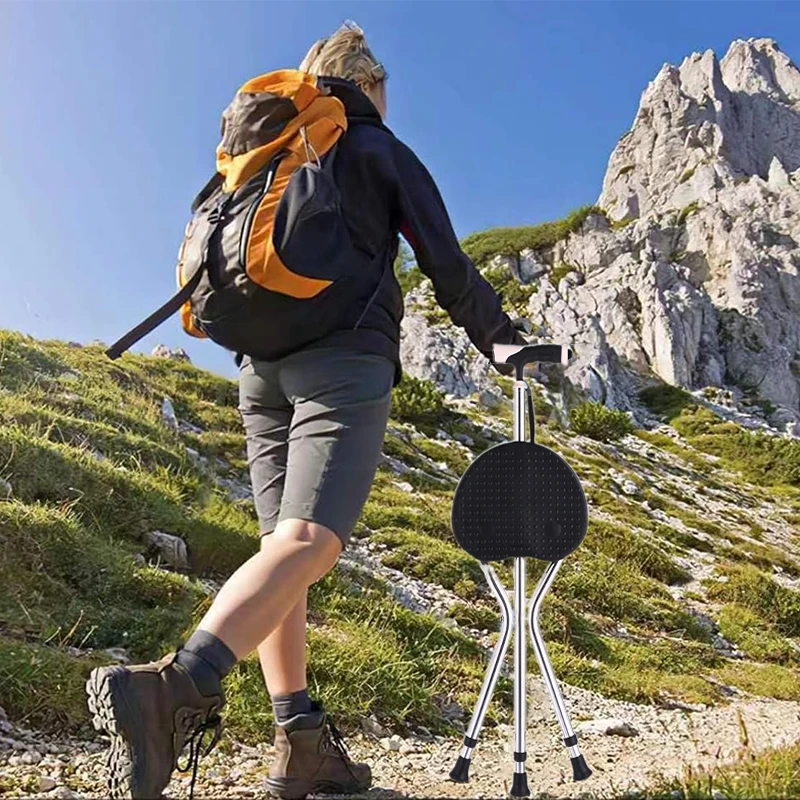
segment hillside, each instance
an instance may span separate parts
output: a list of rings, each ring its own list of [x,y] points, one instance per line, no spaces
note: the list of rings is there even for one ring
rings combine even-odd
[[[132,355],[112,364],[98,348],[37,341],[7,331],[0,336],[0,473],[9,496],[0,506],[0,703],[14,725],[76,737],[79,742],[90,736],[81,688],[84,675],[97,663],[151,657],[176,643],[206,605],[213,589],[256,545],[257,528],[248,491],[234,385],[180,361]],[[676,718],[714,707],[747,707],[755,696],[800,703],[800,592],[800,537],[800,443],[753,433],[721,420],[698,399],[668,389],[651,392],[646,399],[666,423],[605,443],[560,427],[540,386],[537,403],[542,441],[561,452],[580,474],[591,504],[591,526],[585,545],[564,567],[545,610],[545,629],[559,676],[584,692],[576,707],[581,717],[637,713],[632,705],[603,706],[602,697],[657,707]],[[353,547],[338,569],[312,592],[311,685],[350,727],[402,736],[405,746],[456,752],[457,734],[480,686],[484,655],[499,621],[477,565],[455,546],[449,528],[449,505],[457,477],[478,451],[509,436],[509,400],[490,410],[473,399],[443,402],[428,383],[407,380],[397,391],[385,455]],[[250,747],[271,737],[269,708],[255,661],[238,666],[229,691],[228,739]],[[0,788],[17,794],[54,769],[60,784],[82,792],[98,785],[77,766],[22,763],[5,726],[0,752]],[[187,544],[188,566],[171,570],[145,537],[154,530],[180,537]],[[509,722],[509,683],[504,679],[491,722]],[[360,746],[400,758],[367,736]],[[556,744],[555,732],[538,725],[543,743]],[[531,711],[550,724],[545,705]],[[167,396],[177,419],[163,413]],[[786,728],[800,741],[800,724]]]
[[[540,441],[562,454],[580,475],[590,504],[590,528],[583,546],[567,560],[544,607],[544,632],[594,776],[588,790],[602,797],[633,791],[656,797],[795,797],[800,783],[796,767],[800,733],[800,335],[797,285],[800,196],[800,72],[771,39],[736,41],[722,60],[710,51],[664,67],[644,93],[632,126],[613,151],[599,201],[555,222],[475,233],[462,243],[509,309],[533,322],[536,339],[570,343],[577,356],[568,369],[546,368],[532,373]],[[88,724],[82,681],[94,665],[152,658],[179,643],[224,580],[258,545],[235,383],[208,374],[167,350],[110,363],[99,346],[36,341],[15,332],[0,332],[0,796],[102,797],[101,742]],[[407,294],[401,353],[408,375],[396,390],[381,466],[352,543],[335,571],[311,590],[310,685],[348,731],[354,754],[371,762],[380,794],[387,797],[501,797],[512,766],[510,681],[503,675],[467,788],[445,781],[480,685],[500,618],[477,563],[455,546],[448,519],[457,478],[478,453],[510,437],[511,389],[435,304],[432,287],[405,253],[398,261]],[[208,796],[258,796],[271,751],[272,715],[256,661],[239,664],[228,683],[227,736],[201,768],[201,793]],[[554,797],[572,795],[560,736],[531,657],[529,744],[532,787]],[[170,792],[183,796],[188,782],[178,777]],[[509,565],[497,565],[502,578],[511,584]]]

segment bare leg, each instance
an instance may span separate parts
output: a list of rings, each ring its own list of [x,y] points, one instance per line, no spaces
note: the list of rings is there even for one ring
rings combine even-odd
[[[300,691],[307,687],[306,666],[306,634],[307,592],[272,633],[259,645],[258,650],[261,666],[270,696],[284,695]]]
[[[331,530],[321,525],[303,520],[291,519],[280,523],[273,534],[263,540],[261,550],[237,570],[221,589],[198,628],[220,638],[240,660],[258,647],[284,620],[303,598],[308,587],[333,567],[342,549],[341,541]]]

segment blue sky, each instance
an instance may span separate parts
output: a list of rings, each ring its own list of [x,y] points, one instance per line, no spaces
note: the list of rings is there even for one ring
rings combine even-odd
[[[436,177],[460,236],[491,226],[525,224],[558,217],[598,196],[608,156],[634,117],[640,94],[664,61],[677,62],[692,51],[712,48],[721,56],[732,39],[771,35],[794,60],[800,60],[800,4],[785,2],[337,2],[46,2],[0,2],[0,208],[6,255],[0,263],[0,326],[48,338],[112,341],[174,292],[174,262],[192,197],[212,173],[221,112],[243,81],[264,71],[297,65],[311,43],[351,17],[365,29],[371,46],[390,72],[388,125],[416,151]],[[184,336],[175,318],[142,343],[145,351],[158,342],[186,347],[195,362],[230,376],[235,372],[229,355],[214,345]]]

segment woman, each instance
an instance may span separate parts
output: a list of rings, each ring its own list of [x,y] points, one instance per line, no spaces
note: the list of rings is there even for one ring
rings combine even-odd
[[[184,647],[160,661],[139,666],[101,668],[93,672],[87,687],[96,726],[108,732],[112,741],[108,760],[110,789],[113,796],[159,797],[187,743],[196,766],[204,732],[218,727],[224,701],[221,683],[236,663],[257,648],[275,713],[277,757],[267,787],[283,798],[299,798],[316,791],[354,793],[370,787],[370,768],[352,762],[320,704],[308,697],[306,679],[306,589],[335,565],[361,512],[375,474],[390,409],[392,387],[400,377],[399,330],[403,310],[402,295],[391,270],[400,231],[413,247],[420,269],[432,280],[438,302],[488,358],[493,344],[523,341],[501,308],[500,300],[461,250],[434,181],[416,157],[381,123],[386,113],[385,70],[368,49],[362,30],[348,23],[330,37],[314,44],[299,68],[313,75],[344,104],[351,124],[337,151],[335,175],[353,244],[372,255],[387,250],[379,289],[356,329],[341,330],[278,361],[257,361],[245,356],[240,363],[240,408],[245,426],[254,497],[263,536],[260,551],[238,569],[219,592],[206,616]]]

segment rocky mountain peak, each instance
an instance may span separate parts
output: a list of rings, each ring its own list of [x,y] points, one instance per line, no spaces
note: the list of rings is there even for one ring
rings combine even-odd
[[[557,240],[510,261],[510,272],[528,288],[527,312],[539,339],[571,343],[577,357],[566,372],[568,382],[590,398],[638,413],[637,396],[641,387],[656,379],[694,391],[714,387],[732,393],[740,407],[755,409],[774,427],[800,436],[800,71],[771,38],[734,41],[721,61],[711,50],[687,56],[679,66],[665,64],[643,93],[632,129],[624,134],[611,155],[598,207]],[[485,390],[493,379],[480,359],[466,368],[464,358],[453,353],[454,341],[464,353],[470,352],[467,340],[452,329],[430,324],[431,312],[409,310],[403,356],[414,375],[434,377],[449,393]],[[427,359],[434,350],[453,366],[447,376],[433,375]],[[535,266],[536,279],[523,280],[522,262]],[[414,349],[427,329],[425,355]],[[497,270],[499,255],[484,271]]]
[[[714,202],[721,189],[755,175],[767,180],[772,169],[789,174],[800,168],[800,71],[771,38],[735,40],[720,62],[712,50],[690,55],[677,67],[666,63],[645,90],[631,130],[622,137],[610,158],[599,203],[614,220],[645,217],[683,208],[693,202]]]

